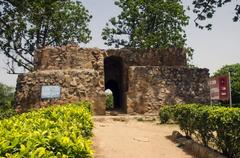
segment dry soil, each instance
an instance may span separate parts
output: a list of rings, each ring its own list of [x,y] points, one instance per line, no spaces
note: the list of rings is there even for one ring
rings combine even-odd
[[[171,134],[173,130],[179,130],[178,125],[161,125],[154,122],[149,122],[139,121],[135,119],[125,120],[118,120],[108,119],[106,115],[106,118],[102,119],[95,119],[94,137],[93,141],[94,141],[93,147],[95,151],[94,156],[96,158],[192,158],[194,157],[185,152],[174,143],[170,140],[168,138]]]

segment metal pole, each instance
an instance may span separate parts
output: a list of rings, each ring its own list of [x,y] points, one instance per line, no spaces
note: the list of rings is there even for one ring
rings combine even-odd
[[[232,99],[231,86],[231,74],[232,73],[228,72],[229,80],[229,97],[230,107],[232,107]]]
[[[212,81],[211,77],[208,82],[208,83],[210,94],[209,98],[210,96],[210,104],[212,107],[212,103],[211,90],[211,79]]]

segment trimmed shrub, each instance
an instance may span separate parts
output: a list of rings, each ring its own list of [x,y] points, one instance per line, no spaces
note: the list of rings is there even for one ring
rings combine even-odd
[[[11,158],[14,157],[18,158],[27,157],[39,157],[44,158],[57,157],[79,157],[83,158],[92,157],[91,143],[90,139],[92,135],[93,124],[89,110],[88,103],[84,102],[77,104],[70,104],[63,106],[57,106],[45,108],[38,110],[11,117],[11,118],[0,121],[0,157],[7,157]]]
[[[212,140],[213,136],[213,132],[214,132],[212,128],[212,124],[210,123],[208,117],[209,119],[209,112],[215,108],[217,107],[209,106],[207,107],[203,106],[199,106],[195,108],[197,109],[195,111],[194,109],[194,114],[192,115],[194,118],[194,123],[193,127],[194,131],[194,135],[201,141],[204,146],[208,146],[209,142]]]
[[[170,107],[165,107],[164,110],[167,115],[168,116],[164,116],[165,114],[161,114],[160,110],[160,120],[161,117],[169,119],[174,119],[179,125],[181,130],[184,131],[187,137],[192,137],[193,134],[204,146],[209,146],[210,142],[216,146],[222,153],[230,158],[239,158],[240,156],[240,108],[231,108],[215,106],[206,106],[194,104],[190,104],[186,105],[178,105]],[[173,114],[169,114],[170,111]]]
[[[209,112],[209,122],[212,126],[212,130],[216,132],[216,134],[214,138],[214,142],[216,145],[226,156],[235,158],[239,158],[240,156],[240,108],[218,108]]]
[[[161,123],[165,124],[166,123],[167,123],[171,120],[173,120],[174,115],[173,117],[174,111],[173,111],[175,108],[175,106],[165,106],[161,108],[159,112],[160,119]]]
[[[196,112],[194,107],[196,106],[194,105],[178,105],[180,106],[176,106],[174,112],[174,118],[179,124],[180,128],[186,135],[186,137],[190,138],[191,136],[194,132],[194,128],[195,118],[194,116]]]

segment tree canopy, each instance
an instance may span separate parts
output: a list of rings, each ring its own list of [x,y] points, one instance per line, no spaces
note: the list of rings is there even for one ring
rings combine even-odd
[[[114,4],[122,9],[121,13],[116,17],[111,18],[104,29],[103,28],[102,37],[105,41],[105,44],[109,46],[113,46],[117,48],[122,47],[149,48],[157,48],[180,47],[186,47],[186,36],[184,28],[188,23],[189,18],[186,14],[183,6],[180,0],[117,0]]]
[[[217,70],[214,74],[214,76],[224,75],[228,74],[229,71],[231,74],[231,81],[232,95],[233,103],[237,104],[238,103],[239,105],[240,101],[240,63],[236,63],[238,64],[226,65],[221,68],[222,69]]]
[[[199,21],[203,21],[207,19],[211,19],[216,11],[217,9],[222,7],[228,3],[233,3],[233,1],[231,0],[193,0],[193,3],[194,7],[193,12],[197,14],[197,18],[195,20],[196,26],[202,29],[205,27],[206,28],[210,30],[212,28],[212,24],[208,24],[204,25],[200,24]],[[234,3],[236,4],[235,7],[234,12],[235,10],[235,14],[233,17],[233,21],[236,22],[240,21],[240,3]]]
[[[65,0],[36,0],[32,1],[28,0],[0,0],[0,53],[4,53],[8,57],[9,61],[7,64],[10,73],[16,73],[16,66],[31,71],[33,67],[33,58],[35,49],[44,47],[50,45],[56,46],[65,44],[70,43],[85,43],[89,42],[91,38],[90,34],[90,30],[88,28],[88,24],[91,18],[88,12],[83,5],[79,1]]]

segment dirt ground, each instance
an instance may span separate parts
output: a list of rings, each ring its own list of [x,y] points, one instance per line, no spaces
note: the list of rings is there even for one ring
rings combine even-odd
[[[95,122],[94,137],[93,141],[94,141],[93,147],[95,151],[94,157],[97,158],[194,158],[185,152],[174,143],[168,138],[171,134],[173,130],[179,130],[176,125],[161,125],[154,122],[150,122],[140,121],[136,119],[125,120],[103,119],[98,119],[94,118]]]

